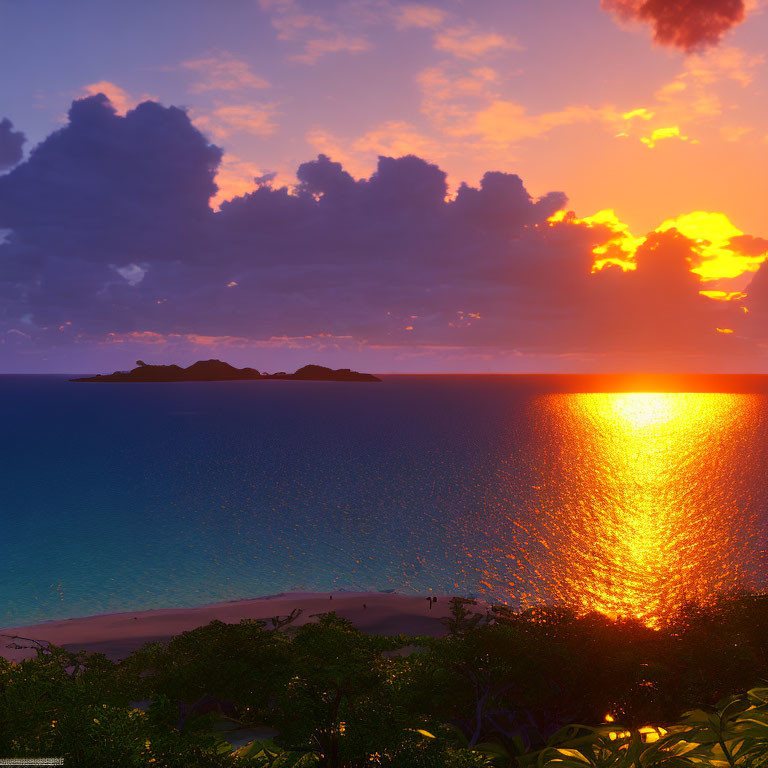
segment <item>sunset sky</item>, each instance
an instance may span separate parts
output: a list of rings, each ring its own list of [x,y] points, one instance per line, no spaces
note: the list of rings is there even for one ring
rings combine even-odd
[[[0,372],[92,372],[131,368],[135,360],[184,363],[211,356],[269,371],[292,369],[308,362],[380,372],[485,372],[653,370],[768,372],[768,172],[768,61],[768,11],[759,0],[453,0],[431,4],[383,0],[171,0],[127,3],[0,0],[2,86],[0,104]]]

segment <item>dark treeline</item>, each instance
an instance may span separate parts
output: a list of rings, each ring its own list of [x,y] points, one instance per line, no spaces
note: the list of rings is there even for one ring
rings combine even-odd
[[[228,625],[217,621],[164,643],[151,643],[122,661],[38,645],[36,657],[15,665],[0,660],[0,756],[64,756],[70,766],[312,766],[477,766],[481,765],[620,766],[768,765],[768,689],[758,687],[768,681],[768,596],[725,597],[708,606],[690,606],[657,630],[629,620],[614,621],[596,614],[579,617],[564,608],[543,608],[516,613],[501,606],[482,614],[470,600],[454,599],[448,634],[443,638],[365,635],[331,612],[302,627],[292,627],[293,616]],[[256,728],[272,728],[272,739],[253,741]],[[26,644],[20,637],[6,643]]]

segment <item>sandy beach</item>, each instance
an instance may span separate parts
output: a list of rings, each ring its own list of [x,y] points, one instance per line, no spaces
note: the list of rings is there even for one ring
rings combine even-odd
[[[32,625],[0,629],[0,656],[15,662],[34,655],[34,651],[9,648],[13,644],[32,645],[12,636],[51,643],[73,651],[102,652],[115,661],[124,657],[148,642],[161,641],[217,620],[235,624],[242,619],[268,619],[274,616],[286,616],[295,608],[303,611],[294,624],[298,625],[318,620],[311,615],[332,611],[350,620],[362,631],[373,634],[393,635],[400,634],[440,636],[447,632],[441,619],[450,614],[449,597],[441,595],[431,606],[426,596],[355,592],[316,593],[292,592],[251,599],[205,605],[188,608],[177,608],[118,613],[53,621]],[[478,610],[483,610],[486,604],[478,602]]]

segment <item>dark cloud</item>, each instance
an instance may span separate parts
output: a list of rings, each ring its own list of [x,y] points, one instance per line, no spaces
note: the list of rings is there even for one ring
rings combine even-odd
[[[0,227],[11,229],[23,244],[29,258],[32,253],[54,253],[58,257],[121,265],[146,258],[173,258],[189,252],[209,215],[208,199],[216,190],[213,177],[222,152],[209,144],[191,124],[183,110],[165,107],[153,102],[142,103],[124,117],[118,117],[105,96],[100,94],[73,102],[68,124],[33,149],[28,159],[0,180]]]
[[[739,253],[748,256],[761,256],[768,252],[768,239],[760,237],[756,237],[749,235],[741,235],[733,238],[729,241],[728,246]]]
[[[652,25],[655,42],[679,48],[688,52],[710,45],[716,45],[728,30],[743,21],[745,14],[745,0],[602,0],[602,7],[615,13],[621,18],[645,22]]]
[[[14,166],[20,162],[23,156],[23,145],[25,141],[25,137],[23,133],[19,131],[14,131],[12,122],[5,117],[0,123],[0,172],[4,171]]]
[[[284,338],[299,347],[305,339],[343,339],[360,347],[418,349],[437,356],[441,350],[496,350],[512,355],[584,355],[628,365],[686,366],[690,359],[732,354],[743,349],[736,333],[726,339],[714,328],[731,327],[743,316],[737,306],[702,298],[698,278],[690,273],[691,242],[674,231],[651,236],[637,254],[637,271],[608,268],[592,275],[593,248],[612,239],[610,230],[567,221],[553,225],[547,219],[567,203],[561,191],[534,200],[517,175],[489,171],[476,188],[463,184],[453,198],[448,197],[445,173],[418,157],[381,158],[373,175],[356,181],[341,165],[322,155],[298,167],[296,190],[273,187],[266,178],[256,191],[223,204],[216,214],[208,206],[221,151],[207,142],[181,110],[147,101],[120,118],[101,95],[73,103],[69,123],[35,148],[25,162],[0,179],[0,227],[13,231],[0,250],[0,342],[27,350],[90,349],[95,361],[104,339],[161,345],[169,339],[224,337],[223,344]]]

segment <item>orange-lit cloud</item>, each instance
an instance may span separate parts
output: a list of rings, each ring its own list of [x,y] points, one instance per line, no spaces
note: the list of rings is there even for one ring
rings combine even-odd
[[[276,107],[272,104],[247,103],[241,104],[217,105],[210,114],[194,114],[194,122],[201,130],[217,139],[224,139],[236,132],[241,132],[255,136],[264,137],[273,135],[277,131],[276,114]]]
[[[103,80],[83,86],[83,95],[95,95],[100,93],[106,96],[119,115],[124,116],[128,110],[132,109],[141,101],[151,97],[145,96],[139,99],[134,97],[122,88],[109,81]]]
[[[748,295],[744,292],[738,291],[727,292],[729,291],[715,290],[702,290],[698,292],[704,296],[713,300],[720,301],[724,301],[724,302],[744,299]]]
[[[650,111],[645,108],[639,108],[623,113],[621,116],[623,120],[631,120],[637,118],[644,120],[649,120],[653,118],[654,112]]]
[[[414,28],[434,28],[442,25],[446,18],[446,12],[439,8],[422,4],[409,4],[395,9],[395,18],[396,26],[401,29]]]
[[[210,207],[217,211],[223,202],[252,192],[262,185],[273,185],[291,188],[295,185],[295,178],[292,174],[267,171],[257,164],[242,159],[229,153],[225,153],[216,174],[215,180],[218,190],[215,196],[210,199]]]
[[[530,113],[523,105],[511,101],[497,100],[476,114],[466,123],[456,125],[450,132],[457,136],[466,136],[477,135],[485,142],[492,145],[505,146],[514,144],[524,139],[538,137],[551,131],[556,128],[575,124],[605,121],[615,121],[618,115],[612,108],[594,108],[584,105],[565,106],[562,110],[535,114]]]
[[[337,18],[333,18],[333,9],[316,6],[319,10],[331,12],[322,15],[318,12],[307,12],[302,4],[293,0],[259,0],[260,7],[270,15],[272,25],[278,32],[278,39],[288,42],[300,43],[302,52],[289,56],[290,61],[314,66],[324,55],[336,53],[360,53],[368,50],[372,47],[370,41],[364,36],[355,32],[348,31],[346,22],[355,17],[355,8],[352,4],[345,7],[346,14],[336,14]]]
[[[708,51],[704,54],[698,54],[687,58],[685,64],[685,72],[680,79],[688,79],[703,84],[712,84],[726,79],[737,83],[741,86],[747,86],[754,80],[755,69],[764,62],[765,58],[764,54],[749,54],[739,47],[729,46]]]
[[[443,145],[435,139],[420,132],[414,127],[403,121],[391,121],[366,132],[363,136],[353,142],[352,148],[355,152],[371,154],[371,161],[378,155],[384,155],[396,157],[413,154],[433,160],[442,157],[445,152]]]
[[[82,335],[78,338],[82,341],[93,341],[104,344],[146,344],[159,345],[163,344],[190,345],[197,347],[250,348],[260,349],[269,348],[284,348],[297,349],[315,346],[347,343],[353,340],[351,336],[324,334],[310,334],[298,336],[273,336],[262,339],[228,335],[209,335],[190,333],[159,333],[151,331],[136,331],[120,333],[109,332],[99,339]]]
[[[691,56],[686,59],[683,71],[672,80],[658,89],[655,95],[659,109],[663,111],[665,118],[673,122],[689,121],[693,119],[709,118],[721,115],[724,110],[721,93],[729,94],[734,83],[744,88],[752,83],[756,70],[764,61],[764,56],[749,54],[737,47],[712,49],[704,53]]]
[[[731,143],[737,142],[752,132],[753,128],[750,126],[743,126],[727,125],[720,128],[720,135],[724,141]]]
[[[477,112],[499,97],[496,86],[500,76],[495,69],[487,66],[474,67],[470,70],[457,72],[445,64],[426,68],[416,76],[416,81],[422,93],[422,113],[441,130],[448,131],[455,130],[455,125],[466,123]]]
[[[269,87],[270,83],[262,77],[253,73],[247,63],[228,54],[224,53],[217,56],[185,61],[180,65],[185,69],[198,73],[199,79],[189,89],[190,93],[202,93],[206,91],[235,91],[247,89],[261,89]]]
[[[422,111],[442,134],[442,143],[461,142],[464,148],[474,139],[477,147],[493,150],[507,149],[523,141],[542,137],[557,129],[576,126],[595,125],[613,133],[615,137],[632,137],[653,149],[659,142],[671,140],[699,144],[698,139],[692,139],[681,126],[682,122],[722,112],[719,99],[704,93],[693,78],[673,81],[669,90],[687,92],[675,100],[667,93],[658,96],[655,104],[622,110],[612,105],[566,104],[559,109],[543,112],[534,112],[521,103],[501,97],[499,72],[489,67],[459,70],[444,64],[423,70],[416,78],[422,92]],[[689,110],[691,99],[696,99],[698,107]],[[713,66],[705,71],[715,72],[717,68]]]
[[[478,32],[470,28],[452,28],[439,33],[435,36],[434,45],[436,50],[448,53],[458,58],[472,60],[477,60],[487,56],[491,53],[506,50],[520,50],[520,46],[513,38],[493,32]]]
[[[163,344],[167,343],[167,339],[164,334],[148,331],[134,332],[122,333],[108,332],[103,340],[103,343],[114,344],[130,343],[153,344]]]
[[[349,142],[345,142],[328,131],[317,127],[306,134],[305,139],[316,153],[325,155],[340,163],[355,177],[362,177],[369,171],[369,164],[355,153]]]
[[[303,53],[292,56],[291,60],[309,65],[314,64],[322,57],[330,53],[359,53],[367,50],[371,47],[369,42],[363,38],[344,34],[340,32],[331,37],[316,38],[306,41]]]
[[[670,126],[654,129],[650,135],[641,137],[640,141],[650,148],[654,148],[657,142],[668,139],[677,139],[681,141],[689,141],[689,137],[682,135],[678,126]]]
[[[263,175],[263,170],[254,163],[245,161],[234,155],[227,153],[223,157],[215,179],[218,191],[215,197],[211,199],[210,206],[216,211],[223,201],[252,192],[257,186],[255,179]]]
[[[367,176],[374,167],[379,156],[401,157],[408,155],[417,155],[433,161],[445,156],[447,149],[444,143],[420,131],[410,124],[403,121],[389,121],[373,128],[356,138],[338,137],[320,128],[309,131],[305,138],[317,153],[326,155],[343,164],[347,170],[357,177]]]

